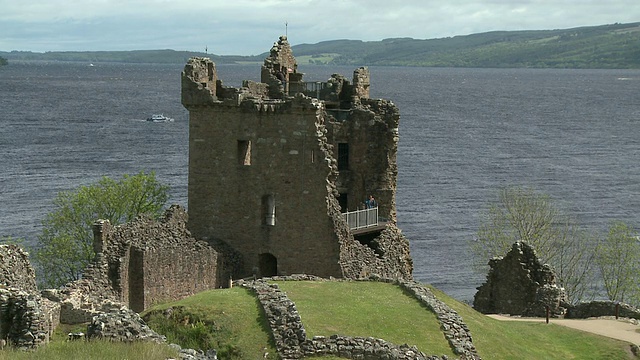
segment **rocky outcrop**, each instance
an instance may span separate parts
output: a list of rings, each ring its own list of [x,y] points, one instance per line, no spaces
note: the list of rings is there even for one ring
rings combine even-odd
[[[524,242],[516,242],[505,257],[492,258],[489,262],[490,269],[485,283],[479,287],[474,299],[474,309],[485,314],[494,313],[531,316],[545,316],[547,307],[551,316],[562,315],[564,311],[565,297],[565,291],[556,285],[556,277],[554,271],[549,265],[541,263],[532,247]]]

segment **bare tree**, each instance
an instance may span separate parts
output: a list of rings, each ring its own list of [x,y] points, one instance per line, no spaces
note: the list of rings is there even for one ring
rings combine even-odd
[[[597,266],[602,276],[606,295],[610,300],[615,301],[625,302],[636,305],[640,304],[640,242],[637,235],[631,227],[624,222],[616,221],[611,224],[607,237],[599,244],[596,259]]]
[[[570,303],[586,299],[590,294],[590,286],[593,282],[593,265],[596,242],[582,231],[564,214],[555,206],[548,195],[536,193],[532,189],[517,187],[510,187],[500,190],[497,201],[490,206],[477,233],[477,239],[471,244],[478,264],[485,265],[490,258],[505,255],[516,241],[526,242],[533,247],[542,261],[549,264],[555,269],[559,285],[565,288]]]

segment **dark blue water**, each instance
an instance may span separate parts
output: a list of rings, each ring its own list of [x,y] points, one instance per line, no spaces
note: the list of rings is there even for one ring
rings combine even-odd
[[[399,224],[410,241],[417,280],[431,283],[460,300],[469,301],[485,276],[473,272],[468,245],[479,225],[482,215],[501,187],[513,185],[529,186],[552,196],[556,204],[575,217],[576,221],[592,231],[604,231],[611,220],[622,220],[637,228],[640,224],[640,70],[617,70],[464,69],[372,67],[371,96],[392,99],[401,110],[397,204]],[[91,183],[105,175],[113,177],[144,171],[155,171],[159,180],[172,186],[170,202],[186,205],[188,141],[187,113],[180,104],[180,65],[139,65],[51,63],[22,63],[0,68],[0,236],[22,237],[32,244],[39,232],[42,219],[52,208],[52,199],[60,191]],[[218,66],[218,72],[225,84],[238,86],[242,79],[259,80],[259,66]],[[350,77],[353,67],[307,67],[300,67],[309,80],[325,80],[335,71]],[[150,123],[143,120],[153,113],[163,113],[176,119],[171,123]]]

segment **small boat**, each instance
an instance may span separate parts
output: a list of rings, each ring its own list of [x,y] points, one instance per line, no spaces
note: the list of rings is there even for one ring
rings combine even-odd
[[[147,121],[154,122],[170,122],[174,121],[174,119],[163,115],[164,114],[153,114],[152,116],[147,118]]]

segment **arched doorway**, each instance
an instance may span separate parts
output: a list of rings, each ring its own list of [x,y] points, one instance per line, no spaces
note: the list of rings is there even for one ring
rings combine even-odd
[[[277,258],[269,253],[259,254],[259,271],[261,277],[269,277],[277,275]]]

